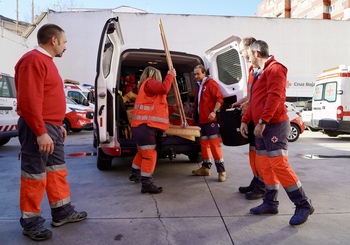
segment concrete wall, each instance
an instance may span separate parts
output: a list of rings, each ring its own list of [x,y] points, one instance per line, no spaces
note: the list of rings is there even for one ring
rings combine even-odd
[[[350,50],[347,45],[350,41],[350,27],[348,21],[297,19],[279,19],[252,17],[187,15],[124,13],[114,13],[110,10],[90,12],[48,12],[47,21],[55,23],[65,29],[68,41],[67,50],[63,57],[55,60],[63,79],[67,78],[90,84],[94,83],[98,45],[103,25],[108,18],[115,16],[119,17],[125,43],[125,48],[152,48],[163,49],[157,21],[162,19],[169,47],[171,50],[203,55],[208,49],[232,35],[241,37],[252,36],[264,40],[269,44],[271,53],[289,69],[288,77],[290,86],[287,91],[287,95],[311,96],[313,83],[316,77],[325,69],[337,66],[341,64],[350,65]],[[23,49],[17,50],[11,62],[15,63],[16,58]],[[29,39],[33,40],[36,35],[34,31]],[[3,62],[3,56],[0,57],[1,65]],[[11,53],[10,48],[6,52]],[[26,43],[33,43],[31,40]],[[13,49],[17,49],[14,44]]]

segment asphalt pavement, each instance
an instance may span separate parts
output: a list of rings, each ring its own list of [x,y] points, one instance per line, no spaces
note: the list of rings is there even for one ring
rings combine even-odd
[[[350,136],[331,138],[319,132],[305,131],[297,141],[289,144],[289,160],[300,179],[306,193],[312,201],[315,211],[306,223],[297,227],[289,226],[289,220],[294,212],[294,205],[288,198],[284,190],[280,188],[278,214],[257,216],[249,213],[250,208],[260,205],[263,200],[247,200],[238,191],[239,186],[248,185],[252,177],[248,161],[248,145],[233,147],[223,146],[228,181],[221,183],[217,182],[217,174],[214,166],[209,177],[192,176],[191,171],[198,168],[200,164],[190,163],[186,156],[178,156],[172,162],[164,159],[158,161],[154,176],[156,185],[163,187],[164,192],[160,194],[140,194],[141,185],[128,181],[131,159],[115,160],[110,171],[99,171],[96,166],[96,149],[92,147],[92,131],[84,131],[79,133],[73,133],[68,136],[65,146],[72,203],[78,211],[88,211],[88,217],[85,221],[56,228],[50,226],[51,219],[47,196],[42,203],[42,215],[46,220],[46,224],[53,232],[52,238],[41,243],[49,245],[132,245],[136,244],[163,245],[217,245],[222,244],[251,245],[271,245],[275,244],[292,245],[340,245],[350,244],[350,190],[349,186],[350,160]],[[18,159],[19,147],[18,138],[13,138],[7,145],[0,147],[0,245],[38,244],[22,234],[22,229],[19,223],[20,214],[19,205],[20,165]]]

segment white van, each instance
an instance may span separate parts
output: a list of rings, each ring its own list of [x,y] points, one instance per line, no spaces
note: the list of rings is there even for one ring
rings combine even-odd
[[[335,137],[341,134],[350,134],[350,68],[340,64],[340,66],[330,69],[324,71],[316,80],[312,102],[312,110],[313,112],[311,122],[312,127],[323,130],[328,136]]]
[[[97,73],[95,81],[95,106],[94,121],[95,127],[94,144],[97,148],[97,167],[102,170],[110,168],[113,157],[135,156],[137,150],[136,145],[128,132],[130,124],[127,115],[127,111],[133,108],[133,103],[124,103],[121,96],[125,96],[122,82],[126,76],[132,74],[138,80],[144,68],[150,65],[160,70],[164,78],[168,70],[164,48],[159,46],[159,50],[140,48],[121,48],[124,43],[119,23],[117,18],[111,18],[106,23],[102,31],[97,60]],[[209,69],[211,75],[218,83],[225,98],[223,108],[228,107],[234,102],[242,98],[245,94],[247,78],[247,70],[245,62],[239,53],[239,46],[240,38],[233,36],[223,42],[208,50],[204,59],[200,56],[181,52],[174,52],[170,51],[173,64],[178,76],[177,80],[182,99],[187,116],[191,118],[193,108],[195,85],[193,70],[196,65],[203,64]],[[175,136],[162,135],[163,148],[158,151],[158,157],[167,157],[171,159],[178,154],[184,154],[188,156],[190,161],[195,162],[200,161],[201,157],[198,138],[194,141]],[[168,102],[171,106],[176,102],[172,90],[168,93]],[[170,116],[171,123],[178,121],[179,117],[174,114]]]
[[[80,105],[87,106],[93,109],[94,109],[94,105],[89,98],[92,96],[92,92],[91,92],[86,88],[82,86],[76,84],[68,83],[64,83],[64,87],[65,95],[70,98],[78,104]]]
[[[18,119],[17,110],[17,105],[16,92],[14,82],[14,78],[7,74],[0,72],[0,146],[2,146],[9,142],[12,137],[18,136],[17,123]]]

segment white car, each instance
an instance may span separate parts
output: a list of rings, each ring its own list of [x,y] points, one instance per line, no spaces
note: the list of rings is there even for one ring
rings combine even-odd
[[[0,72],[0,146],[4,145],[9,142],[12,137],[18,136],[17,123],[18,119],[17,110],[17,105],[16,92],[14,82],[14,78],[7,74]]]

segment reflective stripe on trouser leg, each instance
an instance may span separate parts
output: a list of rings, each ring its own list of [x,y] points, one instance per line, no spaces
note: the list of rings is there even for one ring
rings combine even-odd
[[[141,169],[142,157],[138,151],[134,157],[132,164],[132,168],[137,169]]]
[[[264,181],[266,189],[274,190],[278,190],[279,186],[279,181],[277,177],[273,171],[272,170],[269,159],[266,153],[266,151],[260,150],[258,151],[257,152],[257,157],[264,177]]]
[[[212,163],[210,162],[211,156],[209,141],[208,137],[206,136],[201,136],[199,141],[200,143],[201,150],[203,163],[202,162],[202,166],[204,166],[208,168],[211,168]]]
[[[257,176],[258,172],[257,174],[256,163],[255,165],[256,159],[255,160],[256,156],[256,151],[255,146],[250,146],[249,149],[249,160],[252,172],[254,176]]]

